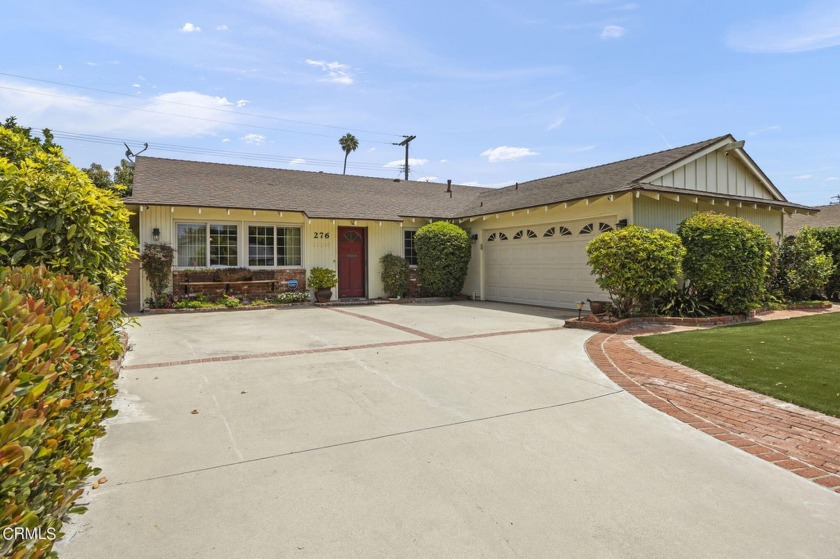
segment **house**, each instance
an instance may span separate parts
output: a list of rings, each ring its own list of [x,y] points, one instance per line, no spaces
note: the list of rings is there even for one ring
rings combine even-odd
[[[811,208],[820,212],[815,215],[811,214],[800,213],[794,214],[786,214],[785,219],[785,234],[791,234],[795,233],[804,226],[809,226],[813,228],[828,227],[840,227],[840,204],[831,204],[833,205],[817,206]]]
[[[448,220],[466,229],[472,240],[472,258],[463,293],[480,299],[572,308],[579,302],[603,297],[587,265],[585,245],[599,233],[629,224],[675,231],[679,223],[697,211],[714,211],[745,218],[774,236],[784,231],[783,215],[814,213],[812,209],[788,201],[730,134],[698,143],[498,189],[143,157],[137,157],[133,195],[124,202],[138,214],[135,225],[141,243],[164,241],[177,248],[173,288],[183,292],[185,274],[197,268],[238,266],[252,268],[280,282],[295,280],[304,287],[308,269],[318,266],[337,270],[339,281],[336,298],[382,298],[379,258],[388,252],[404,256],[412,266],[417,265],[413,242],[416,229],[435,220]],[[137,277],[127,283],[139,286],[133,300],[142,301],[150,294],[147,285]]]

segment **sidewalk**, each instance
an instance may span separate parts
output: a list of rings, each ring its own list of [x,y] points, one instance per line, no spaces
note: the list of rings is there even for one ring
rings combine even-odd
[[[665,359],[637,343],[633,338],[640,335],[690,329],[662,326],[644,325],[615,334],[598,333],[586,342],[586,350],[592,360],[610,379],[645,403],[720,440],[830,489],[840,494],[840,419],[822,414],[724,383],[692,369]],[[783,319],[820,313],[840,311],[836,304],[830,311],[775,311],[756,317],[757,321]]]

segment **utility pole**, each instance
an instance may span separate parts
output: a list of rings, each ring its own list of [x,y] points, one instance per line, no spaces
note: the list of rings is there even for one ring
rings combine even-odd
[[[404,135],[403,138],[406,138],[401,142],[392,144],[394,145],[401,146],[405,146],[405,161],[404,172],[405,180],[409,180],[409,143],[417,137],[413,135]]]

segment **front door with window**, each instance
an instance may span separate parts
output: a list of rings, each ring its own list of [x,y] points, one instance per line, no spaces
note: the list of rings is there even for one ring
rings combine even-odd
[[[339,281],[338,292],[338,297],[365,297],[365,269],[366,255],[365,228],[339,227],[338,232],[338,276]]]

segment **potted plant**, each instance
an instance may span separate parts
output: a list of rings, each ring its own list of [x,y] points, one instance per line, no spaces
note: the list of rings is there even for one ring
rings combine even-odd
[[[328,302],[332,296],[332,288],[337,285],[337,277],[335,271],[327,268],[314,267],[310,270],[310,274],[306,284],[315,290],[315,297],[317,302],[322,303]]]

